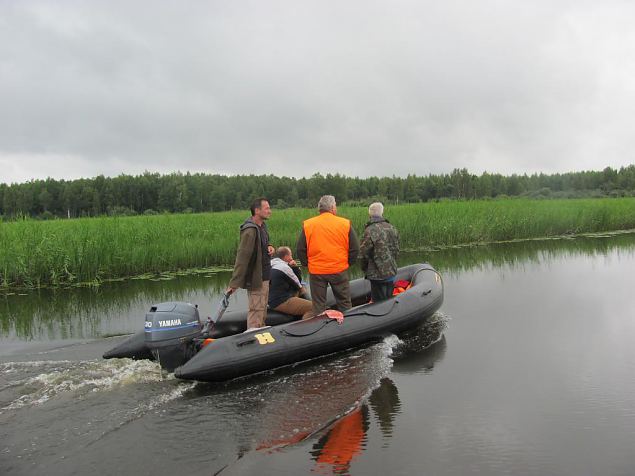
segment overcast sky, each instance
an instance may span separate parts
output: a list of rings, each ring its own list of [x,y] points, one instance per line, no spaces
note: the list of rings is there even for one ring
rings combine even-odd
[[[339,172],[353,177],[442,173],[465,167],[477,175],[484,171],[505,173],[559,172],[615,168],[635,163],[635,2],[611,0],[498,0],[392,0],[184,1],[60,1],[0,0],[0,183],[20,182],[35,178],[73,178],[128,173],[185,171],[230,174],[262,173],[297,177]]]

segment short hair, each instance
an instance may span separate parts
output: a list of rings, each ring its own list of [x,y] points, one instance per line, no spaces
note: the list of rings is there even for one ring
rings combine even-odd
[[[375,202],[371,204],[370,205],[368,209],[370,217],[371,216],[383,217],[384,208],[383,204],[380,202]]]
[[[255,210],[258,209],[262,208],[262,202],[264,201],[268,202],[269,200],[264,197],[260,197],[253,200],[250,207],[251,215],[255,217]]]
[[[318,203],[318,208],[319,212],[325,212],[332,211],[333,209],[336,205],[336,201],[334,196],[332,195],[325,195],[320,198],[320,199]]]
[[[287,256],[292,254],[292,252],[290,248],[286,246],[281,246],[277,248],[276,253],[276,257],[280,259],[282,259]]]

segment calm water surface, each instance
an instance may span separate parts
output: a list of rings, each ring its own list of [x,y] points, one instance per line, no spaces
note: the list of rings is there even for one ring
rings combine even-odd
[[[432,323],[401,339],[391,335],[381,343],[283,369],[218,385],[177,381],[152,363],[101,359],[102,353],[142,326],[144,313],[151,304],[168,300],[184,300],[199,304],[203,316],[211,314],[228,279],[228,273],[183,277],[169,281],[130,281],[89,289],[0,295],[0,473],[5,474],[210,474],[399,474],[635,475],[635,279],[635,233],[612,236],[513,243],[403,256],[403,264],[425,260],[433,263],[445,276],[445,303]],[[240,295],[230,305],[245,305]]]

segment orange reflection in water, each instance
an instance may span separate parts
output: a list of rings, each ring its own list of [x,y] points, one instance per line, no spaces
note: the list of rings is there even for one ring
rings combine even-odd
[[[316,466],[312,472],[322,474],[340,474],[348,471],[351,463],[363,450],[366,437],[366,430],[367,424],[364,413],[365,407],[360,407],[338,421],[332,429],[327,434],[323,446],[319,449],[316,459]]]

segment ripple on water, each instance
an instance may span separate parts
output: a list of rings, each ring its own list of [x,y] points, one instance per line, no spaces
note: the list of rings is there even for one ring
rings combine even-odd
[[[180,381],[172,375],[165,376],[155,362],[121,359],[86,361],[66,361],[12,362],[0,364],[0,438],[3,442],[5,461],[23,461],[25,465],[36,464],[42,471],[47,464],[58,464],[60,475],[66,470],[92,467],[106,452],[120,455],[127,465],[142,470],[143,462],[134,458],[135,446],[142,445],[147,458],[161,460],[176,441],[192,442],[194,437],[204,440],[204,451],[196,444],[179,445],[179,451],[171,453],[169,467],[173,469],[185,463],[221,467],[245,452],[268,453],[323,433],[342,417],[362,407],[380,383],[393,369],[395,356],[408,351],[413,337],[400,339],[391,334],[380,343],[218,385]],[[60,454],[69,464],[61,464]],[[113,475],[120,468],[112,466]]]
[[[407,337],[405,341],[394,335],[389,335],[380,343],[288,367],[264,374],[230,382],[221,390],[201,383],[191,394],[202,406],[216,410],[200,417],[198,423],[203,426],[207,424],[226,428],[229,434],[240,428],[246,445],[258,450],[273,451],[290,444],[298,443],[327,428],[342,417],[359,408],[390,373],[393,366],[393,353],[405,354],[412,343],[413,336]],[[425,338],[416,333],[415,346],[424,345]],[[440,337],[436,334],[434,338],[427,340],[427,346]]]
[[[100,361],[47,361],[11,362],[0,364],[0,371],[7,383],[0,389],[0,412],[42,404],[57,396],[68,394],[80,397],[92,392],[103,392],[118,387],[140,383],[158,382],[163,379],[160,369],[155,363],[148,361],[136,361],[129,359],[112,359]]]

